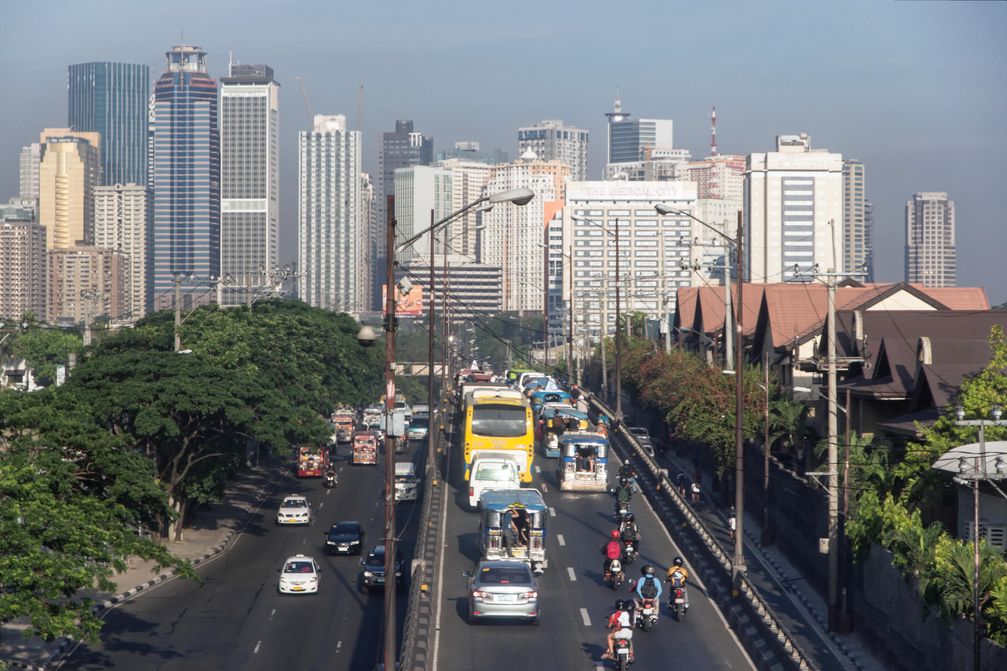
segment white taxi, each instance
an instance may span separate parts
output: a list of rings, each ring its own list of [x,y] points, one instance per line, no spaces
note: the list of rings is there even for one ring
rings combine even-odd
[[[276,525],[307,525],[311,524],[312,518],[312,511],[311,506],[307,498],[302,495],[287,495],[282,501],[276,515]]]
[[[321,567],[313,557],[298,554],[287,559],[280,571],[280,577],[277,590],[282,594],[308,594],[317,593],[319,589]]]

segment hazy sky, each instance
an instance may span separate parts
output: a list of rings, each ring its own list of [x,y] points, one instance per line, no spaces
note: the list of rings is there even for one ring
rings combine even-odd
[[[362,120],[366,169],[375,171],[381,131],[391,130],[396,118],[413,118],[418,129],[434,137],[435,150],[466,138],[516,154],[516,128],[546,118],[559,118],[591,131],[590,175],[599,177],[605,160],[605,114],[620,86],[625,110],[639,116],[674,119],[676,144],[703,158],[708,152],[710,105],[717,105],[719,151],[742,154],[773,149],[776,134],[809,132],[814,145],[866,163],[868,197],[876,204],[876,277],[885,282],[903,278],[904,203],[915,191],[947,191],[956,204],[959,285],[984,285],[993,303],[1007,302],[1007,17],[1006,3],[844,1],[840,2],[598,2],[500,2],[293,0],[51,1],[5,0],[0,4],[2,26],[0,89],[6,93],[0,112],[0,199],[17,193],[18,148],[36,139],[42,127],[66,124],[66,65],[94,60],[147,63],[156,79],[163,67],[163,52],[181,41],[205,48],[212,77],[225,75],[229,51],[237,61],[272,65],[281,87],[281,258],[293,260],[296,250],[296,133],[310,123],[294,77],[302,76],[315,113],[343,113],[355,124],[359,85],[366,86]]]

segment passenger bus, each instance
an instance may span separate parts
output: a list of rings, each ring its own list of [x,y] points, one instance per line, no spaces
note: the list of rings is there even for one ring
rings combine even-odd
[[[532,481],[532,469],[534,457],[534,425],[529,401],[517,390],[501,388],[477,388],[465,394],[463,428],[465,472],[465,480],[469,478],[473,455],[478,451],[510,452],[520,469],[521,481],[527,483]]]

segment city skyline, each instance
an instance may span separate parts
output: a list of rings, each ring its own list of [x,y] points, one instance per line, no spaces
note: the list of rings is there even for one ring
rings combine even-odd
[[[619,87],[624,106],[638,118],[668,118],[675,123],[675,143],[699,159],[708,154],[710,106],[717,105],[719,153],[745,154],[768,150],[777,135],[808,132],[818,145],[862,161],[869,173],[867,198],[873,203],[875,276],[879,282],[903,279],[904,203],[916,192],[943,191],[956,202],[960,285],[985,285],[994,304],[1007,301],[1007,275],[996,253],[1007,247],[1007,227],[996,195],[1007,169],[998,158],[1007,144],[998,124],[1006,93],[989,82],[1002,80],[1007,51],[995,36],[1007,18],[1007,8],[997,5],[854,4],[845,8],[816,6],[801,19],[828,27],[827,31],[787,31],[776,44],[749,57],[745,35],[778,30],[777,17],[795,3],[772,3],[776,9],[739,6],[734,25],[717,25],[717,38],[704,58],[671,69],[659,46],[628,41],[624,59],[585,49],[591,38],[627,30],[639,16],[611,17],[600,4],[587,3],[581,16],[555,33],[555,40],[546,45],[548,9],[539,28],[520,22],[520,11],[496,18],[492,35],[472,30],[490,17],[477,7],[460,19],[446,3],[434,3],[416,23],[404,21],[395,8],[340,8],[340,26],[332,39],[312,40],[317,31],[278,7],[251,6],[242,25],[221,21],[227,8],[181,2],[205,14],[199,25],[228,25],[227,31],[187,28],[184,40],[207,50],[210,77],[224,77],[231,51],[236,61],[271,63],[281,84],[280,167],[280,263],[296,257],[296,133],[311,126],[294,77],[301,77],[315,113],[346,115],[351,128],[357,127],[357,95],[363,82],[363,168],[375,175],[381,135],[398,119],[409,118],[442,149],[466,139],[516,155],[516,129],[554,117],[604,139],[605,118]],[[31,64],[0,73],[0,83],[19,92],[0,142],[0,181],[9,197],[18,193],[18,152],[44,128],[65,124],[67,66],[92,60],[143,63],[159,73],[163,51],[179,41],[178,9],[121,7],[117,19],[132,28],[110,43],[57,26],[59,37],[43,54],[28,42],[32,8],[17,6],[3,12],[13,30],[8,48],[32,55]],[[678,23],[714,22],[716,7],[647,7],[654,26],[673,15]],[[528,95],[538,85],[528,78],[529,66],[547,57],[565,76],[550,78],[550,96]],[[598,180],[605,161],[603,140],[589,148],[588,178]],[[98,2],[95,7],[65,9],[66,27],[112,5]],[[680,35],[681,49],[698,54],[708,37]],[[514,44],[506,61],[491,58],[494,44]],[[919,104],[919,91],[940,90],[942,95]],[[316,2],[310,5],[321,19],[335,10]],[[333,58],[355,64],[335,72],[327,65]],[[793,63],[793,52],[810,53],[805,62]],[[372,43],[380,27],[387,39]]]

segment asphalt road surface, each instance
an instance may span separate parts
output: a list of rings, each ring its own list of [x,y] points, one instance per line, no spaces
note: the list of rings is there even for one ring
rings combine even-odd
[[[319,479],[299,479],[287,472],[230,551],[200,568],[201,583],[174,578],[109,611],[99,644],[75,648],[60,668],[85,670],[114,669],[181,671],[236,669],[251,671],[304,671],[338,669],[373,669],[380,655],[383,596],[379,590],[369,595],[359,592],[360,557],[327,556],[322,552],[323,534],[336,520],[359,520],[366,529],[365,549],[382,542],[384,516],[382,500],[383,460],[376,466],[352,466],[341,460],[348,452],[348,446],[339,446],[340,481],[336,488],[326,490]],[[299,552],[316,557],[323,569],[318,595],[281,595],[277,593],[278,571],[286,558]],[[280,499],[290,493],[305,493],[316,509],[316,521],[309,527],[276,527],[273,522]],[[422,501],[400,503],[396,512],[406,574],[415,543],[415,530]],[[397,603],[399,636],[405,615],[408,584],[404,575]],[[396,460],[414,459],[415,448]]]

